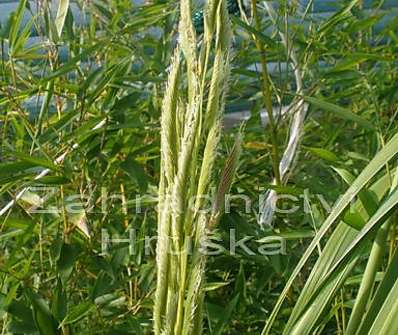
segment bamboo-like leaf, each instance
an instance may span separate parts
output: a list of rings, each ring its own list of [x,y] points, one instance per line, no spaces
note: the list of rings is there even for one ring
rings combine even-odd
[[[374,129],[374,125],[372,123],[358,115],[344,108],[323,100],[314,97],[304,96],[304,100],[313,105],[319,108],[332,113],[338,117],[348,120],[353,121],[362,126],[368,129]]]
[[[69,0],[59,0],[57,14],[56,13],[55,23],[56,31],[57,29],[58,38],[60,38],[62,33],[69,7]]]
[[[10,50],[11,49],[13,49],[15,44],[17,43],[19,38],[18,34],[23,17],[27,3],[27,0],[24,0],[20,1],[16,10],[11,19],[11,25],[9,31]]]

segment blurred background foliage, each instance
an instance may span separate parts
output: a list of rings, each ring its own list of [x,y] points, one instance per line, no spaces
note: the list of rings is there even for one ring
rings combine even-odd
[[[155,266],[154,255],[143,255],[144,235],[156,236],[156,199],[159,169],[159,120],[165,80],[175,40],[178,1],[148,1],[144,4],[134,4],[128,0],[71,2],[63,27],[55,18],[54,3],[22,0],[11,16],[1,21],[0,100],[0,203],[4,206],[24,187],[33,187],[0,219],[0,328],[3,334],[146,334],[151,332]],[[325,203],[332,205],[347,186],[341,176],[342,170],[357,175],[397,129],[398,74],[397,59],[397,12],[388,1],[341,1],[331,2],[315,11],[316,2],[277,1],[278,23],[272,24],[260,2],[261,31],[245,23],[244,15],[251,16],[251,3],[244,3],[243,13],[235,5],[230,5],[234,32],[232,69],[226,113],[248,111],[241,163],[232,193],[249,195],[255,205],[251,212],[245,214],[241,200],[232,201],[232,212],[223,216],[217,232],[229,246],[229,229],[236,229],[238,239],[248,234],[260,239],[274,234],[287,239],[286,254],[251,256],[238,249],[236,253],[211,257],[208,264],[205,334],[258,334],[289,274],[327,214]],[[280,40],[279,31],[287,32],[298,56],[309,106],[298,156],[288,184],[279,188],[279,192],[303,197],[298,202],[282,201],[278,207],[301,206],[294,214],[277,213],[272,228],[264,230],[258,224],[258,199],[272,183],[271,132],[262,124],[263,101],[260,78],[260,55],[253,40],[253,34],[264,44],[273,88],[273,102],[276,109],[289,103],[295,93],[295,84],[287,53]],[[323,334],[335,334],[354,294],[355,272],[322,322]],[[304,272],[289,294],[288,300],[275,327],[275,334],[282,330],[306,277]],[[281,152],[286,144],[291,117],[277,113],[277,144]],[[133,252],[127,243],[109,243],[107,253],[103,254],[104,228],[111,238],[128,238],[131,228],[138,236]],[[219,157],[226,157],[232,146],[237,127],[224,130]],[[194,14],[200,34],[201,5],[197,4]],[[68,153],[62,165],[52,163],[64,152]],[[70,214],[70,196],[80,210]],[[51,170],[46,177],[34,179],[45,167]],[[54,210],[49,213],[32,213],[32,208]],[[103,127],[93,130],[103,120]],[[257,246],[255,238],[248,244]],[[396,239],[390,239],[392,249]]]

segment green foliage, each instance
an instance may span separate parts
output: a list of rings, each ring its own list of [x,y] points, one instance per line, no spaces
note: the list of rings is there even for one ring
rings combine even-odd
[[[208,1],[208,12],[185,1],[149,1],[144,5],[134,5],[130,0],[52,2],[44,1],[37,11],[33,1],[20,1],[13,14],[0,25],[0,211],[0,278],[0,328],[2,334],[152,334],[155,323],[177,329],[174,333],[240,334],[396,334],[398,289],[396,157],[397,151],[397,14],[389,2],[336,1],[334,15],[312,13],[311,1],[306,9],[297,1],[259,2],[227,2],[231,23],[229,27],[224,1]],[[241,249],[201,259],[200,255],[167,258],[167,282],[157,264],[155,241],[146,244],[145,237],[168,233],[157,228],[162,219],[158,201],[168,188],[185,215],[166,214],[179,249],[190,235],[198,239],[210,225],[211,237],[219,238],[222,248],[229,249],[232,228],[236,233],[235,240],[253,236],[247,243],[253,250],[273,236],[285,238],[287,253],[252,255]],[[213,189],[217,200],[214,214],[200,217],[186,210],[188,195],[206,194]],[[298,208],[294,213],[273,211],[269,228],[260,226],[259,196],[267,195],[267,189],[284,196],[276,202],[278,209]],[[227,112],[246,112],[245,128],[222,128],[223,109]],[[231,200],[230,212],[223,214],[223,196],[231,187],[231,195],[249,196],[253,204],[247,212],[241,198]],[[275,111],[273,127],[261,123],[270,104]],[[111,242],[114,238],[127,239],[134,233],[134,244]],[[284,156],[290,162],[286,171],[279,168]],[[307,107],[301,118],[296,117],[304,101]],[[291,141],[292,129],[298,129],[297,141]],[[161,312],[153,317],[156,304]],[[192,322],[188,309],[197,317]]]

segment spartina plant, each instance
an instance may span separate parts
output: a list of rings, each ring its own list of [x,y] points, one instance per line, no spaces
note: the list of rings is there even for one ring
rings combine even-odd
[[[348,173],[341,174],[350,187],[336,204],[302,257],[289,279],[268,320],[262,334],[270,334],[272,325],[293,282],[327,232],[336,224],[336,227],[324,247],[291,313],[283,334],[307,334],[320,333],[325,325],[325,315],[328,307],[364,255],[368,255],[367,265],[362,275],[359,290],[354,300],[354,307],[344,331],[345,334],[395,334],[398,330],[396,315],[398,310],[397,299],[397,289],[398,283],[397,274],[397,251],[389,261],[381,281],[376,290],[376,274],[383,263],[388,243],[387,239],[398,202],[397,179],[397,169],[386,168],[384,173],[379,174],[396,155],[398,151],[398,133],[379,152],[356,179]],[[359,196],[349,210],[349,204],[357,196]]]
[[[226,1],[208,1],[205,14],[203,39],[201,49],[197,49],[198,41],[192,22],[190,0],[181,0],[180,8],[179,40],[175,50],[171,65],[167,87],[164,95],[161,125],[161,171],[159,187],[157,261],[157,283],[154,306],[154,334],[198,334],[202,333],[203,293],[206,258],[201,249],[201,242],[206,238],[206,234],[216,225],[223,208],[223,201],[220,200],[230,188],[237,165],[240,148],[240,136],[236,141],[220,179],[214,205],[208,214],[201,210],[204,200],[213,183],[214,165],[222,126],[221,121],[228,82],[231,34]]]

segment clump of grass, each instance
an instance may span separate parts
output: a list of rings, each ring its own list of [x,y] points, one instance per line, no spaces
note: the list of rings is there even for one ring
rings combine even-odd
[[[238,160],[240,139],[238,139],[222,174],[215,203],[210,213],[203,213],[200,209],[212,183],[212,174],[222,127],[221,122],[229,73],[231,31],[226,2],[218,0],[208,1],[204,21],[204,31],[201,49],[197,50],[197,37],[192,22],[190,0],[181,0],[180,7],[179,41],[175,50],[163,103],[161,127],[161,171],[159,189],[158,238],[157,251],[157,282],[154,311],[154,334],[198,334],[202,333],[203,286],[206,257],[200,250],[200,245],[207,233],[216,225],[223,207],[220,199],[229,190]]]

